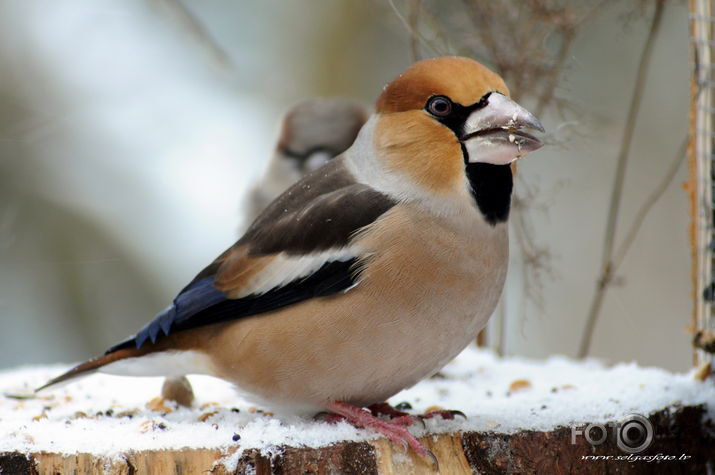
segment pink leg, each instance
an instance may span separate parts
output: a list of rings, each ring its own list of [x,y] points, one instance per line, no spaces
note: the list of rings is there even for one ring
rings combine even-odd
[[[399,444],[407,448],[408,446],[421,456],[430,458],[434,465],[439,466],[436,457],[428,450],[403,426],[394,422],[381,419],[360,408],[340,401],[336,401],[326,405],[327,409],[335,413],[344,417],[350,423],[358,427],[369,428],[387,437],[394,443]]]

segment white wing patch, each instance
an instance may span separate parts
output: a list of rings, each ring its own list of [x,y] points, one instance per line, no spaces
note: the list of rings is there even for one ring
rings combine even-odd
[[[264,268],[244,285],[240,292],[235,298],[241,298],[250,295],[261,295],[275,288],[283,286],[301,278],[307,277],[321,268],[324,264],[334,261],[346,261],[359,256],[355,249],[347,248],[342,248],[301,256],[291,255],[281,252]]]

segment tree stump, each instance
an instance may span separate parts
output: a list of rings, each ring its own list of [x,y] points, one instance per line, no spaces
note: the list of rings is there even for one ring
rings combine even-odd
[[[675,374],[656,368],[643,368],[631,362],[608,365],[595,361],[574,361],[560,356],[541,360],[502,357],[470,347],[435,375],[396,395],[390,402],[415,415],[434,409],[434,404],[465,412],[467,419],[444,420],[435,416],[410,429],[437,458],[442,473],[704,473],[715,467],[715,384],[697,373]],[[228,382],[206,376],[190,376],[195,395],[182,406],[158,397],[163,378],[126,378],[96,374],[49,393],[32,391],[64,368],[43,366],[0,371],[0,474],[45,473],[105,473],[109,474],[180,473],[326,473],[435,473],[434,465],[369,430],[359,430],[346,423],[330,424],[290,413],[276,415],[242,398]],[[645,429],[647,444],[630,441],[629,423],[638,421]]]
[[[616,473],[651,474],[704,473],[715,464],[715,428],[705,418],[705,406],[663,409],[648,416],[655,433],[652,445],[644,452],[630,456],[618,448],[614,437],[608,437],[601,445],[592,445],[582,436],[573,439],[572,428],[565,427],[546,432],[526,431],[509,434],[489,432],[466,432],[427,436],[420,439],[438,457],[441,474],[477,473],[487,474],[506,473],[578,473],[593,474]],[[383,438],[367,442],[346,442],[320,448],[281,447],[268,453],[251,448],[241,454],[236,466],[228,468],[219,461],[231,453],[218,450],[199,449],[129,452],[119,457],[109,458],[88,454],[64,455],[48,453],[0,453],[0,474],[82,473],[133,474],[207,473],[222,474],[234,473],[279,474],[305,473],[316,474],[342,473],[347,474],[371,474],[436,473],[429,462],[406,453]]]

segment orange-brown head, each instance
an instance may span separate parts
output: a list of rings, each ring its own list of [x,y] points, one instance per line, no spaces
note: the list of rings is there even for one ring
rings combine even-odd
[[[375,111],[382,114],[423,109],[429,97],[436,95],[443,95],[448,97],[453,101],[466,106],[478,102],[486,93],[495,91],[508,96],[509,90],[500,76],[476,61],[465,57],[453,57],[431,58],[418,61],[387,85],[377,100]]]
[[[482,163],[505,166],[541,146],[541,142],[522,129],[544,130],[535,117],[509,98],[509,90],[500,76],[474,60],[462,57],[441,57],[419,61],[386,86],[376,103],[377,120],[374,135],[374,147],[387,169],[399,174],[432,193],[447,194],[463,190],[469,185],[473,185],[468,168],[472,164]]]

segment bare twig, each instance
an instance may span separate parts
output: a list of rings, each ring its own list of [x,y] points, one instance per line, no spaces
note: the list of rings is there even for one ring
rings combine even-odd
[[[584,15],[581,18],[577,23],[577,27],[589,21],[602,12],[606,8],[612,4],[617,0],[603,0],[595,6]]]
[[[578,353],[578,357],[585,357],[589,351],[596,322],[598,318],[606,291],[613,278],[613,250],[627,162],[630,154],[630,150],[641,102],[647,79],[647,73],[652,56],[655,40],[659,31],[665,5],[665,0],[657,0],[655,4],[655,10],[649,30],[647,39],[639,62],[634,89],[621,145],[610,202],[601,268],[594,297],[592,301]]]
[[[561,35],[561,43],[553,64],[546,73],[546,83],[543,88],[542,93],[539,97],[534,112],[537,117],[540,117],[546,109],[554,100],[555,91],[563,72],[564,67],[577,33],[580,27],[592,19],[598,14],[616,0],[603,0],[576,20],[570,21],[563,21],[558,30]]]
[[[551,104],[554,97],[555,90],[561,77],[563,67],[567,58],[576,35],[576,30],[572,28],[568,28],[563,32],[561,44],[553,67],[550,72],[545,86],[542,93],[539,98],[534,112],[537,117],[541,116],[547,107]]]
[[[151,3],[164,8],[172,15],[177,24],[186,30],[189,34],[208,54],[217,64],[226,69],[231,70],[235,68],[234,64],[227,53],[211,35],[210,33],[194,14],[179,0],[151,0]]]
[[[666,174],[658,185],[654,189],[639,209],[626,236],[618,249],[615,253],[613,260],[613,270],[614,272],[622,263],[627,253],[635,239],[648,213],[665,192],[677,173],[686,156],[688,140],[687,136],[679,148],[679,149]]]
[[[421,44],[428,48],[432,53],[438,56],[444,55],[444,53],[438,48],[421,35],[418,30],[413,28],[410,22],[404,17],[400,11],[396,6],[393,0],[388,0],[388,3],[395,14],[413,38]]]
[[[500,51],[496,36],[489,27],[489,20],[494,15],[486,15],[468,0],[463,0],[465,10],[476,30],[476,32],[487,51],[489,58],[493,61],[498,73],[505,77],[508,69],[502,60],[503,56]],[[488,9],[489,4],[483,6]]]
[[[409,0],[408,5],[408,22],[410,26],[410,31],[417,31],[419,23],[419,16],[421,8],[421,0]],[[410,49],[412,62],[415,62],[421,59],[420,47],[417,35],[413,34],[410,34]]]
[[[419,16],[420,20],[420,24],[424,26],[434,36],[433,40],[433,44],[440,45],[440,50],[445,52],[445,54],[458,54],[451,45],[443,28],[443,26],[440,22],[428,9],[424,7],[424,2],[427,0],[421,0]]]
[[[543,287],[543,278],[555,274],[550,264],[552,255],[548,247],[537,244],[533,237],[534,233],[533,224],[525,210],[538,207],[535,203],[540,195],[539,191],[519,174],[517,178],[521,192],[513,198],[513,213],[510,220],[516,241],[521,251],[521,259],[524,264],[523,285],[525,291],[523,296],[533,302],[537,307],[542,308],[544,303],[541,294]],[[544,209],[549,208],[545,204]]]

